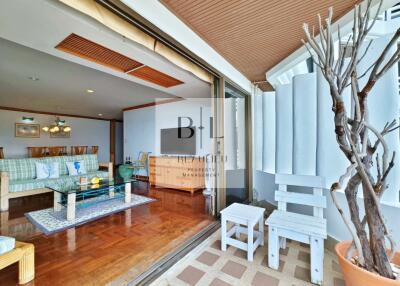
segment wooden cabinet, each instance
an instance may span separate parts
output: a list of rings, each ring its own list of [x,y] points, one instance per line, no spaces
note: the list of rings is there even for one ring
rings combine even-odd
[[[191,192],[192,193],[197,190],[201,190],[205,188],[205,162],[203,157],[157,156],[151,156],[149,159],[149,181],[152,186],[182,190]]]

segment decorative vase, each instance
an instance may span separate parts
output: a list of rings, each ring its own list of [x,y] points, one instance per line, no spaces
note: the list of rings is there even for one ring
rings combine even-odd
[[[350,241],[344,241],[337,244],[335,248],[335,251],[338,257],[345,281],[347,286],[377,286],[375,285],[384,286],[400,286],[400,281],[386,278],[370,272],[364,269],[357,266],[350,261],[345,258],[346,252],[350,245]],[[399,265],[400,263],[400,253],[396,253],[392,263]]]
[[[129,167],[131,166],[129,165],[120,165],[118,169],[119,173],[120,176],[126,181],[132,178],[133,173],[133,169]]]

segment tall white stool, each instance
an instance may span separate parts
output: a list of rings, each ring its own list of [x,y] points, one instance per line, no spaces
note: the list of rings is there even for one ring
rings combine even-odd
[[[264,216],[265,208],[256,207],[237,203],[235,203],[221,211],[221,250],[225,252],[228,244],[240,249],[247,251],[247,257],[248,261],[253,261],[253,254],[259,245],[264,245]],[[239,240],[241,233],[246,234],[248,239],[246,243]],[[231,222],[235,225],[229,230],[227,230],[227,222]],[[254,230],[255,224],[258,224],[258,231]],[[235,234],[235,238],[231,237]],[[254,242],[254,236],[256,239]]]

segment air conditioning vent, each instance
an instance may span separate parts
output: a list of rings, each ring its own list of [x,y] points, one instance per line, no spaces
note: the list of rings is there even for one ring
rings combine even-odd
[[[97,63],[114,69],[123,72],[127,72],[138,67],[142,66],[142,64],[121,54],[114,51],[103,46],[86,39],[75,34],[71,34],[55,47],[60,50],[74,55]]]
[[[139,62],[103,46],[94,42],[72,33],[55,47],[57,49],[62,51],[111,68],[118,71],[137,77],[141,79],[167,88],[178,85],[183,83],[183,82],[168,75],[145,65]]]
[[[182,84],[183,82],[168,75],[154,69],[147,66],[145,66],[128,73],[129,74],[142,79],[156,84],[167,88],[178,85]]]

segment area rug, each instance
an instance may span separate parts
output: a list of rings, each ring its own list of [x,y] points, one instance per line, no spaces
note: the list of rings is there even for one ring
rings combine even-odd
[[[155,199],[150,198],[138,195],[132,194],[131,203],[126,203],[121,199],[117,199],[99,202],[90,206],[85,206],[78,203],[76,209],[76,219],[72,221],[66,221],[66,209],[64,208],[60,211],[56,212],[51,208],[30,212],[25,214],[28,220],[46,235],[48,235],[92,221],[114,213],[119,212],[134,207],[155,201]],[[98,198],[93,198],[92,200],[98,200]],[[87,204],[90,200],[85,200]]]

